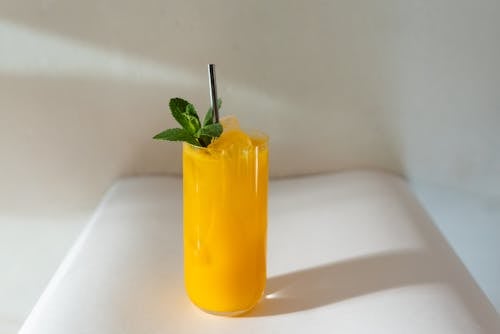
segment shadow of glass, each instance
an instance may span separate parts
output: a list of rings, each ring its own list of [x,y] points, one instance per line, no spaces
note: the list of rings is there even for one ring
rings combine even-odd
[[[296,312],[319,307],[364,295],[398,287],[442,281],[444,273],[439,270],[435,260],[427,253],[414,251],[408,252],[379,254],[325,265],[269,278],[263,300],[255,309],[248,313],[246,317],[261,317]]]

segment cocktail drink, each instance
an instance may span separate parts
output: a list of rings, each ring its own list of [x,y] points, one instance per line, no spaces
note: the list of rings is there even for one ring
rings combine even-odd
[[[192,302],[200,308],[208,312],[227,315],[238,315],[250,309],[260,300],[264,290],[266,279],[266,240],[267,218],[268,164],[268,137],[258,132],[246,133],[240,129],[237,121],[234,117],[222,118],[223,134],[206,147],[195,146],[188,143],[183,144],[184,253],[185,287]]]
[[[202,121],[194,105],[179,97],[170,99],[169,106],[172,116],[181,127],[169,128],[155,135],[154,140],[183,141],[184,266],[185,282],[187,293],[194,304],[208,312],[224,315],[238,315],[251,309],[259,300],[264,292],[266,276],[267,195],[268,179],[268,137],[260,132],[247,133],[241,130],[235,117],[218,118],[222,100],[217,98],[214,63],[208,65],[211,106]]]

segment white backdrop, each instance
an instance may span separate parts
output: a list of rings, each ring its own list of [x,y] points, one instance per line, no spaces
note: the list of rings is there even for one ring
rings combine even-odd
[[[380,168],[405,175],[415,183],[424,203],[472,273],[499,309],[500,301],[498,255],[500,205],[500,0],[373,1],[369,0],[180,1],[162,0],[0,0],[0,297],[0,332],[15,334],[104,191],[120,176],[155,173],[179,173],[181,166],[180,144],[154,142],[150,136],[174,124],[168,112],[168,98],[180,95],[191,100],[204,112],[208,106],[206,63],[216,62],[219,90],[224,102],[222,113],[236,114],[248,128],[259,128],[271,134],[271,175],[278,176],[323,172],[356,167]]]
[[[500,1],[470,1],[337,1],[124,1],[0,0],[0,210],[2,214],[48,216],[68,212],[92,210],[107,187],[119,176],[149,173],[180,173],[180,145],[153,142],[150,136],[173,123],[168,113],[168,98],[180,95],[191,100],[204,112],[208,105],[206,63],[217,63],[219,91],[224,101],[223,113],[237,114],[246,126],[264,130],[271,135],[271,172],[274,177],[368,166],[390,170],[418,179],[447,184],[491,197],[500,197]]]

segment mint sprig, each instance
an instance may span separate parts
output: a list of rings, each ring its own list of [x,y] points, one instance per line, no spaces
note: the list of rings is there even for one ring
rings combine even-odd
[[[210,107],[205,115],[203,124],[204,126],[208,125],[213,124],[213,111],[212,107]],[[222,101],[219,97],[217,100],[217,107],[218,111],[220,109],[222,104]]]
[[[170,110],[175,120],[180,124],[182,128],[174,128],[168,129],[159,133],[153,137],[155,139],[173,141],[183,141],[196,146],[207,147],[213,139],[219,137],[223,130],[221,123],[213,123],[213,117],[212,108],[209,109],[204,118],[203,125],[201,124],[195,107],[187,101],[181,98],[172,98],[169,103]],[[219,110],[222,103],[221,99],[218,99],[217,103]]]

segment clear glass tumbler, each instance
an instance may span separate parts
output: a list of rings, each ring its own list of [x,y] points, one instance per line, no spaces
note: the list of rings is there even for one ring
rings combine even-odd
[[[237,138],[233,138],[235,143],[218,149],[203,148],[183,143],[184,256],[185,287],[192,302],[203,310],[211,313],[225,315],[236,315],[244,313],[254,307],[263,295],[266,279],[267,200],[268,186],[268,137],[260,132],[249,135],[251,144],[239,145]]]

